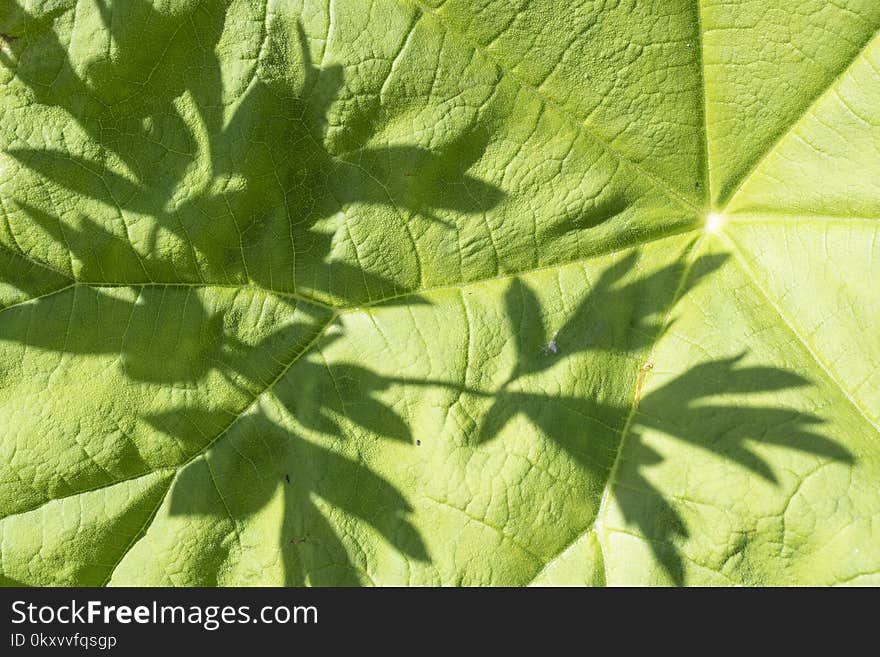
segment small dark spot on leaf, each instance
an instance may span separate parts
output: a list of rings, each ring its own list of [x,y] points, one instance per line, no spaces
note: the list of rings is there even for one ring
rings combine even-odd
[[[285,474],[285,479],[288,484],[291,482],[289,474]]]
[[[416,445],[419,446],[421,445],[421,441],[420,440],[416,440]]]

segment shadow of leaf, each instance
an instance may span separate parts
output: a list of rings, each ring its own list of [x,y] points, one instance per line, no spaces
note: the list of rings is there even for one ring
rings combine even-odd
[[[93,354],[118,355],[123,375],[132,381],[163,384],[188,384],[193,387],[211,371],[224,373],[234,372],[256,388],[262,383],[259,372],[249,372],[248,355],[267,349],[266,345],[278,341],[270,335],[264,340],[266,344],[246,345],[228,333],[223,309],[210,309],[194,288],[143,287],[136,291],[131,288],[104,288],[74,286],[63,295],[50,295],[6,311],[0,342],[17,343],[49,352],[84,355]],[[309,326],[302,324],[280,328],[288,341],[308,332]],[[66,318],[64,322],[52,321],[59,317]],[[95,318],[100,318],[100,324],[96,327]]]
[[[798,374],[770,367],[739,366],[746,354],[702,363],[647,395],[639,406],[638,422],[640,426],[660,430],[696,447],[708,450],[734,461],[772,483],[778,482],[769,465],[748,449],[747,440],[785,446],[836,461],[851,464],[854,458],[846,449],[816,431],[824,422],[816,416],[772,406],[751,406],[747,409],[705,402],[712,396],[737,393],[757,394],[807,386],[810,382]],[[699,427],[711,426],[720,437],[710,443],[701,436]],[[652,413],[663,409],[663,415],[679,418],[687,424],[672,423],[669,419],[656,419]]]
[[[211,0],[167,12],[141,0],[118,4],[97,0],[108,52],[81,67],[71,61],[54,23],[71,20],[76,3],[67,3],[42,16],[31,15],[15,2],[0,9],[0,27],[11,36],[0,50],[0,62],[26,85],[34,103],[59,108],[82,129],[90,143],[86,152],[13,146],[5,151],[50,188],[78,201],[59,205],[51,195],[13,199],[25,218],[44,239],[70,256],[70,290],[7,309],[1,339],[52,353],[118,356],[126,382],[196,389],[217,372],[233,387],[259,400],[276,392],[266,360],[281,352],[288,368],[315,335],[316,322],[284,326],[253,343],[238,338],[232,312],[197,292],[200,285],[251,284],[268,291],[295,292],[300,281],[333,303],[372,302],[412,291],[394,277],[394,261],[379,247],[381,258],[367,265],[337,256],[337,241],[352,241],[342,210],[350,205],[383,207],[404,226],[416,214],[448,228],[455,228],[435,212],[483,213],[502,200],[503,192],[467,172],[485,151],[490,137],[484,131],[460,135],[432,150],[411,144],[373,144],[369,117],[351,117],[333,151],[325,145],[331,109],[345,82],[341,65],[315,66],[301,24],[278,13],[267,26],[266,45],[248,86],[230,108],[226,104],[217,46],[225,26],[227,3]],[[211,491],[204,467],[225,481],[252,481],[248,494],[236,497],[238,523],[259,513],[280,490],[285,508],[279,544],[288,583],[358,583],[362,580],[339,533],[349,531],[344,517],[357,518],[411,559],[428,560],[427,549],[408,518],[411,508],[399,491],[366,466],[302,438],[257,410],[240,419],[228,409],[193,406],[148,416],[149,424],[173,440],[186,460],[169,499],[171,514],[228,513],[223,504],[207,507],[186,492],[191,482]],[[404,418],[377,397],[390,383],[360,365],[329,366],[339,395],[308,398],[308,404],[281,396],[277,399],[304,427],[339,438],[339,417],[381,438],[412,443]],[[222,460],[211,447],[221,435],[251,461]],[[17,289],[44,290],[10,275]],[[318,364],[302,363],[303,371],[317,375]],[[409,295],[407,303],[426,303],[419,295]]]
[[[387,481],[360,463],[341,456],[321,446],[300,438],[258,411],[247,415],[225,432],[222,445],[216,444],[180,470],[171,492],[169,511],[172,515],[216,516],[219,521],[229,520],[237,527],[265,509],[274,497],[283,499],[283,516],[279,538],[287,584],[350,585],[363,583],[356,575],[361,569],[356,568],[338,534],[352,531],[351,519],[361,520],[401,553],[418,562],[430,559],[420,536],[408,518],[412,509],[402,494]],[[164,431],[188,411],[179,409],[148,418],[157,430]],[[316,498],[324,501],[334,522],[317,505]]]
[[[586,211],[580,211],[573,215],[564,218],[552,228],[546,231],[546,237],[560,236],[570,233],[588,230],[618,215],[626,210],[627,204],[623,199],[616,198],[597,203]]]
[[[129,247],[141,260],[149,261],[163,232],[193,253],[186,266],[152,263],[116,268],[117,283],[139,271],[133,282],[173,280],[232,282],[250,281],[269,290],[295,291],[298,286],[354,303],[397,296],[413,288],[397,280],[399,265],[389,254],[380,233],[370,237],[371,262],[354,266],[334,253],[339,243],[353,241],[345,207],[381,206],[398,224],[382,224],[389,239],[406,240],[413,214],[454,230],[453,224],[434,215],[437,210],[453,210],[460,215],[485,212],[504,198],[502,190],[467,173],[487,148],[489,135],[480,130],[455,136],[435,151],[412,145],[369,145],[371,122],[351,117],[346,125],[359,127],[346,141],[351,150],[333,154],[324,145],[332,103],[344,86],[342,67],[336,65],[320,68],[313,64],[300,22],[277,16],[269,24],[266,44],[252,80],[230,117],[223,117],[222,85],[214,49],[223,27],[224,3],[202,3],[181,15],[166,16],[140,1],[128,3],[122,13],[149,25],[149,34],[139,34],[101,3],[115,56],[92,65],[86,75],[75,72],[49,21],[19,12],[21,39],[15,43],[15,56],[2,59],[30,88],[39,102],[64,108],[102,149],[100,158],[59,150],[10,147],[8,154],[37,175],[76,195],[105,205],[114,223],[113,232],[93,218],[81,218],[81,237],[88,238],[95,230],[128,241],[127,216],[147,216],[152,223],[151,236]],[[169,64],[168,48],[179,48],[181,29],[188,38],[183,43],[200,43],[195,76]],[[114,258],[106,240],[94,242],[81,266],[91,273]],[[148,84],[137,84],[138,67],[146,61],[158,61]],[[37,65],[43,58],[64,63],[63,73],[51,77]],[[177,99],[190,94],[198,116],[184,116]],[[129,171],[125,174],[110,168],[112,158],[119,158]],[[20,204],[30,216],[35,206],[26,201]],[[209,173],[194,181],[196,167]],[[65,93],[54,93],[63,82]]]
[[[46,268],[14,251],[0,246],[0,311],[9,307],[63,288],[72,285],[72,280],[61,272]]]
[[[663,493],[643,475],[645,470],[664,461],[662,455],[644,443],[640,434],[630,428],[627,438],[630,453],[634,455],[627,465],[628,485],[614,488],[614,498],[626,522],[637,526],[645,540],[649,541],[654,556],[676,585],[683,586],[685,573],[682,555],[674,543],[675,539],[685,539],[690,536],[684,521]]]
[[[375,393],[388,389],[393,382],[361,366],[350,364],[339,364],[328,367],[335,385],[337,404],[333,404],[335,412],[370,432],[401,442],[412,443],[412,437],[408,426],[400,415],[376,399]],[[307,397],[309,407],[331,407],[330,401]],[[317,378],[317,372],[308,371],[315,365],[307,363],[301,376],[306,379]],[[353,399],[357,401],[345,403],[346,399]]]
[[[553,395],[523,391],[528,376],[589,350],[639,350],[655,344],[664,331],[654,308],[633,305],[633,298],[643,298],[642,286],[651,290],[660,275],[683,276],[684,262],[618,285],[624,273],[631,270],[637,258],[634,254],[607,268],[553,339],[556,343],[551,351],[546,348],[548,338],[537,296],[522,279],[512,281],[505,296],[507,312],[515,338],[517,361],[510,378],[495,395],[473,389],[466,392],[494,399],[483,419],[475,442],[482,443],[495,438],[509,422],[521,413],[584,468],[607,477],[615,500],[626,521],[636,526],[673,582],[684,584],[683,558],[674,540],[688,537],[687,526],[663,493],[645,477],[645,470],[662,462],[663,457],[641,439],[644,430],[655,430],[686,444],[735,463],[770,483],[778,483],[770,464],[752,449],[748,443],[775,445],[840,463],[853,464],[854,456],[846,449],[818,431],[824,421],[815,415],[773,405],[737,405],[715,401],[721,396],[732,394],[761,395],[810,385],[809,381],[798,374],[773,367],[744,365],[745,355],[702,362],[643,396],[640,391],[649,370],[638,370],[632,403],[627,406],[579,396]],[[691,288],[722,263],[719,258],[704,258],[694,264],[687,288]],[[626,486],[610,480],[616,472],[607,456],[621,451],[625,441]],[[616,339],[612,327],[627,327],[628,339]],[[616,317],[606,325],[605,312]]]
[[[636,269],[639,252],[632,252],[605,270],[554,336],[548,335],[538,298],[520,278],[514,278],[505,295],[505,310],[515,330],[516,365],[507,384],[526,375],[540,372],[554,366],[559,358],[589,351],[635,351],[654,343],[659,337],[661,330],[669,330],[672,325],[664,327],[662,312],[668,303],[668,289],[674,288],[674,281],[680,280],[688,266],[683,259],[647,274],[640,274]],[[725,256],[703,256],[698,265],[691,268],[691,287],[694,287],[723,264]]]

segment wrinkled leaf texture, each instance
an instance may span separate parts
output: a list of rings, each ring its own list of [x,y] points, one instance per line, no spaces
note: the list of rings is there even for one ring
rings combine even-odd
[[[0,8],[0,575],[5,584],[90,585],[880,584],[880,5],[874,0],[619,0],[203,0],[9,0]]]

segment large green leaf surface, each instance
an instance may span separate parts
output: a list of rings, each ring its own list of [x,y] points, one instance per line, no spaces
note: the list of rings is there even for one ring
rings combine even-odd
[[[874,0],[335,0],[125,0],[9,0],[0,7],[0,575],[7,585],[171,585],[880,584],[880,5]]]

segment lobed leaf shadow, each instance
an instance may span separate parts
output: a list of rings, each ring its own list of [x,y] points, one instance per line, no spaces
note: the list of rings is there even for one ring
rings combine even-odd
[[[429,561],[429,556],[419,533],[407,518],[412,509],[404,496],[393,485],[364,465],[284,430],[261,411],[245,418],[227,443],[234,456],[213,450],[184,467],[179,473],[170,497],[170,515],[203,516],[223,515],[226,507],[235,526],[259,514],[277,496],[282,499],[285,511],[279,537],[279,547],[285,567],[286,585],[358,585],[364,582],[339,534],[353,530],[351,518],[364,522],[399,552],[416,561]],[[184,409],[148,419],[159,430],[167,430],[167,424],[177,422]],[[315,499],[322,500],[331,511],[319,507]]]
[[[120,256],[120,247],[129,250],[124,260],[141,262],[118,267],[118,275],[143,270],[138,280],[193,280],[249,281],[269,289],[295,291],[298,280],[319,291],[328,291],[350,303],[398,295],[408,290],[384,272],[395,272],[396,264],[381,248],[370,247],[377,255],[370,268],[333,257],[335,237],[350,233],[342,209],[353,204],[389,208],[400,223],[381,227],[401,240],[408,239],[408,223],[415,214],[450,229],[455,227],[435,215],[436,210],[452,210],[463,214],[484,212],[498,203],[504,194],[496,187],[466,173],[485,151],[489,137],[483,130],[462,134],[434,150],[411,145],[369,146],[372,130],[369,119],[349,118],[345,135],[336,138],[335,153],[325,147],[332,104],[344,87],[342,66],[315,67],[300,23],[271,22],[257,71],[231,117],[224,117],[220,69],[214,50],[223,28],[225,2],[199,3],[189,15],[165,16],[141,0],[125,4],[125,10],[150,27],[143,35],[100,3],[115,56],[90,67],[85,78],[76,73],[50,24],[64,9],[42,18],[29,17],[22,9],[11,24],[21,24],[13,55],[0,53],[0,61],[16,71],[40,103],[63,107],[101,148],[100,159],[52,149],[8,148],[7,154],[48,181],[75,194],[119,210],[114,231],[81,216],[82,231],[63,225],[73,252],[81,240],[94,256],[82,261],[87,270]],[[189,272],[148,261],[162,232],[171,235],[193,251]],[[149,237],[136,245],[126,239],[128,214],[147,216],[153,222]],[[168,50],[200,43],[190,68],[163,64],[175,60]],[[101,250],[90,240],[94,234],[117,237],[113,253]],[[199,115],[186,118],[176,100],[190,95]],[[194,182],[188,171],[207,158],[208,177]],[[137,79],[146,62],[159,61],[147,83]],[[109,161],[122,161],[130,176],[108,169]],[[64,62],[60,70],[45,71],[43,62]]]
[[[555,365],[555,352],[570,356],[587,351],[636,351],[653,344],[663,327],[662,310],[668,302],[668,291],[689,267],[683,259],[626,282],[623,278],[634,270],[640,254],[635,250],[603,272],[558,331],[551,336],[544,324],[543,313],[536,295],[521,278],[514,278],[505,295],[506,312],[516,328],[514,337],[518,355],[515,367],[504,387],[524,376],[542,371]],[[701,258],[699,267],[692,268],[691,287],[695,286],[721,266],[726,257],[714,255]],[[664,330],[672,328],[671,322]]]
[[[50,295],[4,311],[0,342],[15,342],[44,351],[78,355],[101,354],[119,357],[121,371],[127,379],[147,384],[197,388],[214,371],[233,388],[257,401],[241,412],[204,406],[194,397],[193,405],[141,416],[180,453],[178,473],[170,493],[169,514],[216,515],[238,527],[262,511],[280,492],[284,510],[277,543],[287,584],[354,585],[363,579],[339,536],[340,528],[350,531],[350,517],[363,521],[404,555],[415,561],[428,561],[427,549],[408,517],[412,509],[403,494],[365,464],[340,455],[315,439],[343,442],[353,426],[373,437],[412,444],[410,429],[402,417],[378,396],[393,383],[359,365],[326,363],[302,355],[325,330],[327,312],[293,300],[285,302],[304,316],[278,328],[255,343],[246,343],[228,331],[223,312],[210,311],[191,288],[146,287],[133,299],[127,288],[74,287],[68,295]],[[273,403],[287,411],[296,424],[284,423],[264,410]],[[294,366],[275,381],[279,353]],[[342,336],[339,332],[322,338],[322,348]],[[314,500],[316,496],[327,503],[319,509]],[[329,513],[338,520],[335,526],[323,514]],[[50,321],[59,316],[68,318],[67,323]],[[311,434],[307,440],[296,427]],[[217,573],[201,573],[207,579]],[[171,294],[181,298],[170,303]],[[94,317],[102,318],[95,328]]]
[[[226,3],[214,0],[194,5],[188,12],[167,15],[141,0],[116,5],[97,0],[110,46],[109,55],[78,72],[52,25],[75,7],[66,3],[42,16],[32,16],[17,4],[0,9],[0,25],[11,34],[0,54],[0,63],[14,71],[39,104],[62,108],[99,149],[85,155],[54,149],[8,148],[5,152],[53,186],[108,207],[112,220],[80,212],[77,221],[55,214],[56,206],[16,198],[20,210],[45,237],[70,255],[77,283],[67,295],[49,295],[6,311],[2,339],[61,354],[118,354],[125,378],[146,384],[195,386],[217,372],[234,388],[259,397],[252,408],[229,423],[229,410],[185,407],[144,418],[157,430],[173,438],[185,457],[168,502],[171,514],[222,513],[221,508],[187,492],[191,480],[217,490],[214,473],[206,483],[203,468],[222,470],[231,482],[252,478],[251,461],[219,463],[214,440],[249,436],[236,450],[266,449],[255,484],[239,498],[234,525],[259,513],[272,500],[276,487],[262,485],[276,476],[286,510],[278,542],[287,583],[355,583],[357,570],[326,513],[359,518],[412,560],[429,558],[419,535],[406,516],[412,509],[399,491],[369,468],[308,440],[262,411],[269,397],[288,410],[302,427],[339,440],[344,434],[340,419],[388,440],[411,442],[410,430],[399,414],[377,397],[390,383],[362,366],[296,362],[297,383],[308,388],[322,376],[347,384],[344,394],[280,394],[290,373],[275,382],[252,354],[288,351],[321,328],[320,307],[289,301],[316,314],[302,324],[281,327],[256,343],[245,344],[230,331],[225,311],[209,308],[192,287],[169,288],[161,283],[248,283],[270,290],[297,292],[297,279],[311,277],[310,286],[351,304],[408,291],[374,264],[369,268],[333,257],[334,237],[347,226],[326,227],[349,204],[385,207],[404,225],[414,214],[452,230],[435,212],[482,213],[502,199],[503,192],[466,172],[488,146],[488,134],[478,131],[461,135],[434,150],[412,145],[373,146],[370,120],[350,120],[333,153],[326,147],[331,106],[345,84],[341,66],[316,67],[299,22],[271,22],[263,59],[230,117],[224,114],[222,77],[215,50],[224,26]],[[191,267],[169,259],[168,235],[190,247]],[[137,243],[130,238],[131,217],[149,218],[148,238]],[[51,321],[51,317],[75,317],[89,330],[75,330]],[[209,174],[194,186],[191,171],[200,162]],[[178,100],[190,97],[198,116],[186,116]],[[358,494],[368,490],[378,508],[370,507]],[[281,478],[278,463],[296,453]],[[20,276],[3,277],[22,290]],[[424,302],[413,294],[407,303]],[[28,286],[43,293],[44,284]],[[319,510],[315,496],[327,503]],[[287,355],[288,364],[302,354]]]
[[[619,286],[616,282],[634,266],[637,258],[633,254],[607,269],[553,339],[541,325],[541,308],[534,293],[523,280],[513,280],[506,296],[507,312],[516,333],[517,361],[511,376],[495,395],[476,438],[477,445],[493,439],[515,417],[521,413],[584,468],[611,478],[613,465],[601,456],[624,448],[618,472],[626,472],[626,486],[612,486],[613,495],[626,521],[636,526],[647,539],[656,558],[676,585],[684,584],[683,556],[673,541],[689,536],[686,524],[664,494],[645,475],[646,470],[664,461],[662,455],[642,441],[645,430],[657,430],[679,441],[735,463],[769,483],[778,483],[770,464],[750,448],[749,442],[776,445],[842,463],[854,463],[851,452],[819,432],[824,420],[811,414],[769,405],[736,405],[718,401],[720,396],[731,394],[756,395],[807,386],[811,383],[799,374],[773,367],[744,365],[745,355],[702,362],[645,395],[642,391],[651,366],[637,371],[631,404],[624,405],[576,395],[549,395],[521,390],[528,376],[559,364],[560,359],[574,362],[582,351],[623,349],[623,342],[614,340],[614,327],[629,326],[632,338],[625,348],[636,351],[655,344],[664,329],[656,318],[656,308],[632,305],[634,288],[651,289],[651,278],[675,271],[684,273],[684,262]],[[688,290],[721,264],[723,258],[707,256],[695,262],[687,286]],[[616,311],[628,312],[630,320],[604,326],[598,313]],[[552,339],[558,342],[552,353],[540,348]],[[531,331],[521,331],[524,324],[533,327]],[[468,391],[485,397],[484,392]]]

